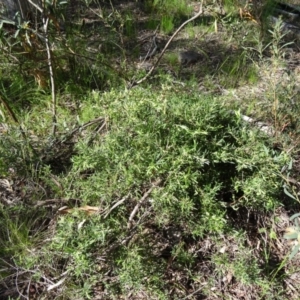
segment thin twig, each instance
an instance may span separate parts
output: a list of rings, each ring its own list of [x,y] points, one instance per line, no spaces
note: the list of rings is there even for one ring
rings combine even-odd
[[[153,57],[157,49],[156,38],[157,31],[158,29],[158,25],[154,33],[151,45],[149,48],[148,52],[147,53],[144,57],[145,58],[141,57],[140,60],[144,60],[142,62],[144,63],[146,59]],[[154,47],[152,50],[152,46],[154,45]]]
[[[142,218],[148,215],[149,213],[149,211],[148,211],[144,213],[144,214],[133,227],[130,228],[127,233],[128,235],[124,238],[121,240],[119,240],[112,244],[108,250],[107,249],[106,253],[109,253],[115,249],[119,246],[128,244],[134,236],[136,234],[138,226],[141,222]]]
[[[47,58],[49,71],[51,88],[52,102],[52,120],[53,124],[52,131],[53,137],[56,133],[57,125],[56,106],[56,96],[55,85],[53,67],[52,62],[52,58],[50,46],[48,33],[49,17],[46,18],[43,16],[42,21],[43,21],[45,37],[45,42],[47,54]],[[45,15],[45,11],[44,13],[43,15]]]
[[[30,294],[30,290],[32,278],[30,277],[27,288],[27,297],[29,300]]]
[[[160,179],[156,181],[148,190],[138,202],[131,213],[127,224],[127,228],[130,229],[131,229],[132,225],[133,218],[134,218],[137,212],[140,207],[150,194],[154,188],[158,186],[161,182],[162,180]]]
[[[185,25],[199,17],[203,12],[203,0],[202,0],[200,5],[199,12],[194,16],[183,23],[175,32],[171,37],[165,46],[160,55],[155,63],[146,75],[141,79],[137,81],[132,82],[129,87],[130,88],[131,88],[143,82],[149,78],[158,65],[162,57],[166,51],[169,45],[174,38]]]
[[[15,114],[10,106],[6,100],[4,100],[0,95],[0,103],[2,103],[5,108],[13,121],[16,123],[22,128],[21,125],[18,120]],[[26,136],[24,137],[24,131],[21,129],[21,132],[24,138],[27,138],[26,137]]]
[[[51,290],[56,288],[63,284],[67,277],[66,275],[65,277],[64,277],[58,281],[58,282],[47,287],[47,291],[51,291]]]
[[[107,124],[105,119],[104,121],[100,127],[96,130],[96,133],[99,134],[102,130],[105,126],[106,127]]]
[[[105,119],[104,119],[102,124],[100,125],[102,126],[98,126],[97,130],[95,132],[92,137],[91,137],[87,143],[88,146],[90,146],[96,137],[103,129],[104,128],[105,128],[107,124]]]
[[[20,295],[24,298],[28,300],[29,299],[25,294],[24,296],[20,290],[19,291],[18,281],[19,273],[17,268],[17,270],[15,282],[15,286],[18,293]]]
[[[192,296],[199,292],[204,288],[202,287],[198,289],[192,293],[185,297],[180,300],[183,300],[188,299]]]
[[[37,4],[30,0],[27,0],[30,4],[34,6],[40,13],[43,13],[43,9],[37,5]]]
[[[73,136],[75,133],[98,122],[104,121],[103,122],[100,127],[101,128],[98,128],[96,133],[98,133],[105,127],[106,123],[106,119],[103,117],[99,117],[95,119],[84,124],[80,126],[79,126],[71,131],[67,136],[63,142],[69,141]],[[94,139],[96,137],[94,136],[88,141],[88,145],[90,145]]]
[[[67,199],[61,198],[53,198],[55,199],[50,199],[37,201],[37,203],[33,206],[36,208],[38,207],[51,205],[58,204],[67,203],[72,201],[73,202],[81,202],[81,200],[79,199],[75,199],[71,198]]]
[[[79,131],[96,123],[102,121],[104,121],[104,125],[106,123],[105,120],[105,118],[101,117],[97,117],[99,118],[95,118],[95,119],[88,122],[82,125],[81,125],[70,132],[68,135],[71,137],[78,131]]]
[[[56,133],[57,124],[56,107],[56,93],[55,88],[54,73],[53,69],[52,58],[49,40],[48,31],[48,27],[50,19],[49,17],[44,17],[47,15],[46,12],[45,3],[43,3],[43,8],[42,8],[35,3],[34,4],[31,0],[27,0],[30,4],[34,6],[42,15],[42,20],[44,32],[45,37],[44,38],[47,54],[47,59],[49,71],[51,88],[52,102],[52,120],[53,124],[52,133],[54,136]]]
[[[128,199],[130,194],[128,193],[127,195],[117,202],[108,210],[104,216],[104,218],[108,218],[107,217],[113,210],[124,202]]]

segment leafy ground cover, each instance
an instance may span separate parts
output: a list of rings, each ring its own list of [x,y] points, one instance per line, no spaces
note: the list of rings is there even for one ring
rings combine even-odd
[[[76,15],[64,33],[58,32],[55,21],[49,28],[49,38],[55,46],[52,51],[56,101],[47,67],[46,47],[35,35],[30,36],[31,43],[9,26],[1,31],[2,58],[0,98],[0,204],[0,295],[1,299],[299,299],[299,262],[297,243],[299,228],[296,217],[292,223],[288,218],[298,211],[299,170],[298,157],[298,91],[299,75],[297,39],[284,31],[282,19],[270,26],[264,18],[274,11],[268,0],[253,6],[225,0],[222,5],[205,1],[203,15],[189,24],[176,36],[151,77],[140,84],[132,85],[146,74],[157,59],[157,53],[147,61],[149,67],[141,66],[140,57],[145,57],[144,48],[147,42],[151,45],[155,34],[158,54],[177,27],[199,9],[198,4],[188,1],[101,2],[96,1],[86,6],[78,4]],[[177,55],[181,49],[194,49],[203,55],[199,62],[188,66],[179,66]],[[290,234],[291,243],[284,239],[285,230]]]

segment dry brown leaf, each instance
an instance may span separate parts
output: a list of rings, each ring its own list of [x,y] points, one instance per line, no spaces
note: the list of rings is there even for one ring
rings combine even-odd
[[[89,215],[94,214],[98,212],[99,212],[99,207],[95,206],[89,206],[87,205],[79,208],[78,209],[83,211],[87,213]]]
[[[87,215],[91,215],[96,213],[99,212],[99,207],[95,206],[91,206],[85,205],[87,206],[84,206],[76,208],[69,208],[66,206],[61,207],[58,211],[58,212],[62,214],[66,214],[71,213],[77,210],[84,211]]]
[[[48,86],[47,79],[47,75],[46,73],[42,71],[37,69],[33,69],[31,72],[33,75],[35,79],[35,80],[40,88],[46,88]]]

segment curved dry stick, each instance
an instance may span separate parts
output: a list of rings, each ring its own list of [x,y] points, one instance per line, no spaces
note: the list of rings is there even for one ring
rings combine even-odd
[[[200,5],[199,12],[194,16],[183,23],[175,32],[171,37],[165,46],[161,53],[156,62],[152,67],[148,73],[141,79],[130,84],[129,88],[131,88],[143,82],[150,77],[157,66],[168,47],[171,42],[174,38],[185,25],[199,17],[203,12],[203,0],[202,0]]]

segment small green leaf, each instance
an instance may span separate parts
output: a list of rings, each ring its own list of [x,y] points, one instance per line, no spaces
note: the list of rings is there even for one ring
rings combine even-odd
[[[297,200],[292,194],[291,195],[287,189],[287,187],[284,183],[283,189],[284,187],[284,193],[288,196],[295,200]]]
[[[18,31],[17,29],[14,35],[14,38],[17,38],[20,32],[19,28]]]
[[[290,221],[292,221],[296,218],[300,216],[300,213],[297,213],[295,214],[290,217]]]
[[[6,19],[2,19],[1,21],[0,19],[1,29],[4,23],[5,24],[15,25],[15,21],[10,20]]]
[[[288,170],[292,170],[293,162],[292,158],[289,163]]]
[[[294,233],[289,233],[284,235],[284,238],[287,239],[297,239],[298,237],[298,232],[292,232]]]
[[[290,260],[294,258],[294,256],[298,253],[300,246],[300,244],[298,244],[294,246],[291,253],[289,257]]]

